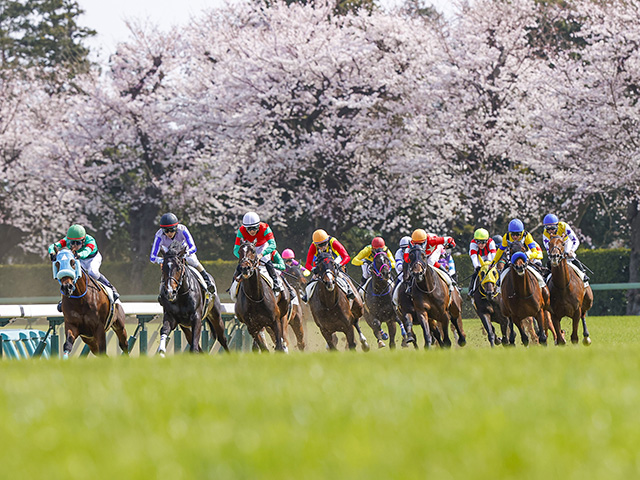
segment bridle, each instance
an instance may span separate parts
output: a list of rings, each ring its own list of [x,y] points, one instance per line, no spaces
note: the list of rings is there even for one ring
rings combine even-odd
[[[386,253],[381,251],[375,254],[371,267],[371,270],[376,277],[388,284],[388,280],[391,266]],[[388,295],[392,290],[392,286],[388,285],[387,289],[381,293],[375,293],[374,288],[372,283],[371,288],[371,295],[376,297],[380,297]],[[379,268],[376,267],[376,260],[380,257],[381,264]]]
[[[559,242],[554,244],[550,249],[548,254],[551,265],[555,267],[559,265],[562,260],[566,258],[566,255],[564,251],[564,243],[560,238]],[[550,238],[553,240],[560,237],[555,235]]]
[[[168,272],[166,272],[167,277],[163,279],[162,285],[165,292],[166,292],[170,282],[174,282],[176,286],[174,290],[177,296],[182,287],[185,278],[186,266],[185,262],[183,257],[177,256],[173,257],[169,257],[165,256],[163,263],[163,276],[165,273],[165,265]],[[178,265],[179,277],[177,278],[173,275],[171,275],[172,268],[172,264]],[[184,294],[189,292],[183,292]]]
[[[256,251],[251,252],[248,245],[243,245],[240,250],[241,254],[239,264],[239,276],[235,279],[239,282],[250,277],[257,267],[259,262],[259,260],[255,252]],[[253,253],[253,258],[250,258],[249,253]]]
[[[411,275],[413,280],[413,285],[415,285],[418,290],[423,293],[428,294],[432,293],[436,288],[438,282],[434,282],[434,287],[430,290],[424,290],[420,287],[418,282],[425,278],[426,270],[428,267],[427,263],[423,259],[423,252],[420,248],[415,248],[409,252],[410,260]],[[415,271],[414,267],[420,266],[420,271]],[[412,253],[415,259],[411,260]]]

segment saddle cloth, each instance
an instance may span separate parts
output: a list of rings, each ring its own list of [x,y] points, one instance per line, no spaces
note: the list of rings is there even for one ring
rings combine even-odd
[[[571,262],[567,262],[570,267],[578,274],[579,278],[583,281],[584,287],[585,287],[589,286],[589,282],[584,280],[585,278],[585,273],[578,268],[575,264]],[[549,282],[550,284],[551,278],[551,274],[549,274],[546,280],[548,285]]]
[[[541,274],[534,268],[532,266],[528,265],[526,268],[532,273],[533,273],[535,277],[538,281],[540,288],[544,288],[547,287],[545,280]],[[506,275],[509,271],[511,267],[509,266],[504,269],[500,276],[500,284],[502,284],[504,279]]]
[[[318,283],[318,279],[313,279],[306,287],[306,292],[308,301],[312,296],[315,291],[316,285]],[[340,276],[336,276],[336,285],[347,295],[349,290],[347,282]]]
[[[112,326],[114,318],[115,308],[115,303],[121,303],[119,299],[114,302],[114,297],[113,290],[102,283],[103,282],[98,281],[97,282],[100,286],[109,299],[109,313],[105,322],[105,332]]]
[[[240,284],[234,277],[234,279],[229,290],[230,295],[232,302],[236,302],[237,298],[237,294],[239,290]],[[273,288],[273,281],[268,272],[266,268],[261,266],[259,270],[261,276],[267,283],[272,290]]]

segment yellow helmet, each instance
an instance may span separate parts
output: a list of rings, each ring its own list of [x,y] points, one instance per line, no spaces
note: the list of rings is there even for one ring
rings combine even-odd
[[[325,242],[329,237],[326,231],[322,230],[323,229],[319,229],[314,232],[312,237],[313,241],[313,243],[317,244]]]
[[[425,230],[421,229],[415,229],[411,236],[411,240],[415,243],[418,244],[423,243],[425,242],[427,238],[427,234]]]
[[[488,240],[489,238],[489,234],[487,230],[483,228],[478,228],[474,233],[474,239],[477,240]]]

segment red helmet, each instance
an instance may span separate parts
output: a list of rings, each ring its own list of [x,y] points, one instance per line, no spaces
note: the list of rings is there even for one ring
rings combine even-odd
[[[374,237],[371,244],[371,247],[376,249],[385,247],[385,242],[383,238],[379,237]]]

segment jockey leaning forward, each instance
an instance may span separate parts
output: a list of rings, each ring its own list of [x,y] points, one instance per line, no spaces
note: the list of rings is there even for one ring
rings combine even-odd
[[[273,289],[274,293],[278,293],[282,291],[282,282],[279,275],[276,273],[276,269],[281,270],[285,270],[285,264],[278,252],[274,235],[269,225],[265,222],[261,222],[257,212],[248,212],[244,215],[242,224],[237,231],[234,248],[234,255],[239,258],[239,251],[241,244],[245,241],[254,243],[256,252],[260,262],[266,269],[273,281]],[[236,277],[240,274],[239,265],[234,276]]]
[[[485,265],[485,263],[491,263],[496,254],[496,245],[493,239],[489,236],[489,232],[483,228],[478,228],[474,233],[474,237],[470,243],[469,249],[469,253],[474,269],[468,289],[468,296],[472,297],[474,290],[474,284],[481,267]]]
[[[69,227],[66,236],[48,247],[48,252],[52,263],[56,258],[56,251],[62,248],[67,248],[71,250],[78,259],[83,269],[92,277],[112,289],[114,297],[114,301],[118,300],[119,294],[116,289],[106,277],[99,271],[102,261],[102,256],[98,250],[96,240],[92,236],[87,234],[85,228],[81,225],[76,224]],[[57,308],[61,312],[61,300]]]
[[[186,252],[185,259],[187,264],[195,268],[202,276],[209,292],[216,294],[216,289],[215,282],[205,269],[196,256],[197,249],[194,240],[187,227],[179,222],[177,216],[169,212],[162,215],[159,226],[161,227],[155,234],[150,256],[150,262],[163,265],[163,259],[160,253],[167,251],[170,245],[176,240],[186,246]]]
[[[443,249],[449,247],[455,247],[455,240],[449,236],[438,236],[433,234],[429,234],[423,229],[416,229],[412,234],[409,247],[404,255],[404,262],[407,266],[410,262],[409,257],[409,252],[414,246],[418,246],[424,253],[427,258],[427,264],[446,272],[439,260],[442,254]],[[451,278],[447,273],[446,280],[450,289],[454,287]],[[404,269],[404,280],[408,280],[408,269]],[[407,281],[406,290],[410,294],[411,283]]]
[[[407,253],[411,242],[411,236],[405,236],[400,239],[399,246],[395,253],[395,266],[398,277],[397,281],[401,281],[404,264],[404,254]]]
[[[362,276],[361,285],[364,289],[365,282],[371,277],[371,271],[370,271],[374,258],[378,253],[382,253],[386,255],[390,262],[391,268],[395,269],[395,260],[391,252],[385,243],[384,239],[381,237],[374,237],[370,245],[365,246],[351,262],[354,266],[361,266],[362,270]]]
[[[326,231],[319,229],[312,234],[312,243],[308,250],[305,266],[305,269],[312,272],[316,264],[317,253],[324,252],[330,253],[337,265],[343,268],[338,268],[338,276],[345,281],[347,290],[346,294],[349,299],[355,299],[356,295],[350,280],[348,276],[344,273],[344,267],[351,259],[343,245],[335,238],[328,235]],[[307,289],[319,279],[314,276],[308,285]],[[307,296],[305,291],[303,297],[303,301],[307,302]]]
[[[565,250],[564,254],[569,262],[578,267],[584,276],[583,281],[588,281],[589,279],[585,272],[582,264],[578,261],[574,262],[576,259],[576,251],[580,244],[579,240],[569,225],[565,222],[560,222],[558,218],[555,214],[547,214],[543,220],[544,229],[543,236],[543,243],[548,255],[549,251],[550,239],[552,235],[560,236],[564,242],[565,246]]]

